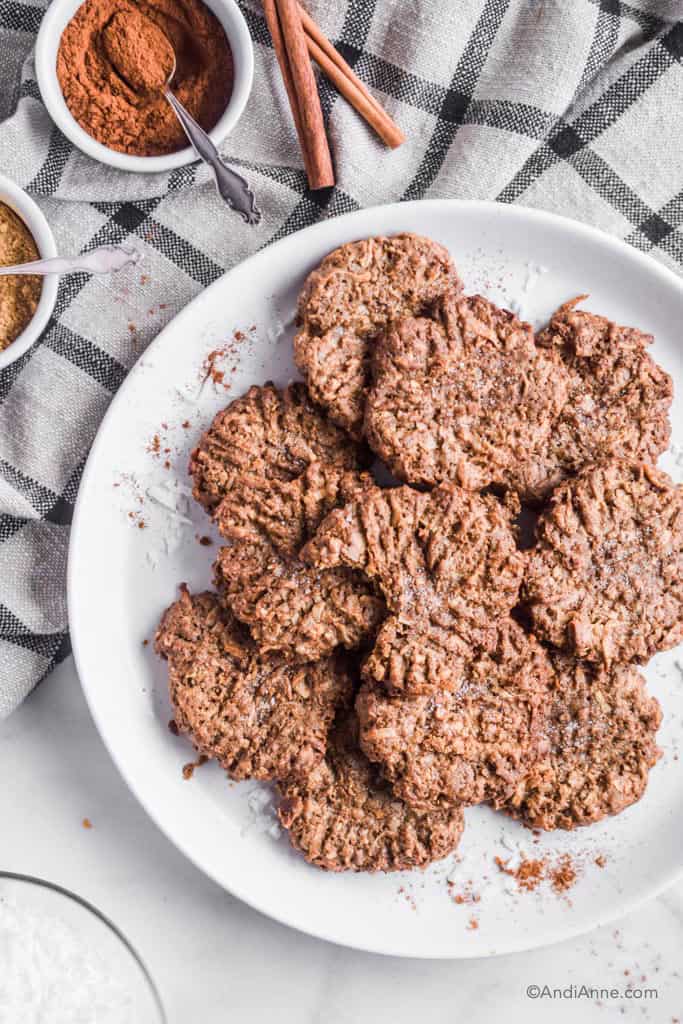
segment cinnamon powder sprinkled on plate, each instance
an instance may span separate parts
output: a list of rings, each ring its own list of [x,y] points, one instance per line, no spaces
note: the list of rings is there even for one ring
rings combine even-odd
[[[497,856],[493,859],[501,871],[515,878],[519,888],[525,891],[535,891],[545,878],[547,863],[546,859],[536,859],[522,860],[518,866],[514,868],[508,867],[509,861],[503,861],[501,857]]]
[[[221,386],[228,391],[231,385],[230,376],[236,373],[239,364],[240,348],[243,342],[250,340],[245,333],[236,328],[230,338],[221,345],[208,353],[203,362],[200,373],[201,385],[210,379],[217,386]]]
[[[450,895],[456,905],[475,904],[480,902],[480,895],[472,889],[473,884],[472,880],[469,880],[456,892],[456,883],[451,881],[447,883]]]
[[[531,892],[536,891],[543,881],[548,881],[556,895],[564,895],[575,883],[578,877],[578,870],[570,853],[563,853],[553,862],[549,857],[524,859],[513,867],[509,859],[504,861],[499,855],[493,858],[501,872],[514,878],[520,891]]]
[[[565,854],[560,859],[559,864],[550,870],[550,879],[553,890],[559,894],[566,892],[575,883],[577,876],[577,872],[574,866],[570,854]]]

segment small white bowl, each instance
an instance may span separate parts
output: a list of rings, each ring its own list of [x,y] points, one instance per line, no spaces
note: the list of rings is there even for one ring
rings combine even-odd
[[[135,156],[113,150],[92,138],[78,123],[69,110],[63,96],[57,75],[57,56],[63,30],[85,0],[52,0],[42,20],[36,43],[35,57],[36,75],[43,101],[55,124],[71,142],[87,155],[112,167],[133,172],[153,173],[166,172],[198,160],[194,150],[189,146],[171,154],[160,156]],[[208,134],[217,147],[236,125],[244,109],[252,87],[254,58],[251,37],[243,16],[234,0],[202,0],[222,25],[232,51],[234,76],[232,92],[225,111],[213,129]]]
[[[44,216],[34,201],[20,188],[9,179],[0,174],[0,201],[12,209],[24,223],[33,237],[41,258],[52,258],[58,254],[53,234]],[[43,277],[41,295],[34,315],[24,329],[10,345],[0,352],[0,371],[22,355],[33,345],[45,328],[52,313],[56,302],[59,280],[57,274]]]

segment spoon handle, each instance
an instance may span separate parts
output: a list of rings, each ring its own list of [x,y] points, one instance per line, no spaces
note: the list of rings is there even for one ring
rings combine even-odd
[[[73,257],[57,257],[39,260],[19,265],[0,267],[0,276],[26,274],[42,276],[71,273],[80,271],[95,274],[115,273],[128,265],[138,263],[142,256],[141,252],[131,247],[119,246],[104,246]]]
[[[196,153],[213,171],[218,192],[227,204],[242,216],[246,223],[254,225],[259,223],[261,215],[255,204],[255,198],[253,192],[245,179],[225,164],[207,133],[201,128],[171,91],[168,87],[164,92],[165,97],[176,113],[177,117]]]

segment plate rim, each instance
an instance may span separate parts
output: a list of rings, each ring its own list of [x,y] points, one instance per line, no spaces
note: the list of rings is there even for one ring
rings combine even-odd
[[[645,267],[677,290],[683,301],[683,280],[675,272],[646,253],[596,227],[557,213],[516,204],[505,204],[490,200],[470,200],[437,198],[373,205],[332,218],[326,218],[264,246],[232,267],[194,297],[166,324],[133,364],[111,401],[96,431],[79,484],[71,525],[67,565],[67,603],[70,638],[76,671],[89,710],[103,744],[125,784],[157,828],[193,865],[222,889],[263,915],[297,931],[342,947],[373,954],[420,960],[456,960],[487,959],[545,948],[590,932],[626,916],[657,897],[683,877],[683,855],[677,868],[658,880],[632,899],[623,899],[613,913],[602,912],[595,918],[570,927],[557,927],[539,942],[526,938],[504,949],[488,953],[460,951],[437,953],[406,950],[388,940],[380,944],[340,938],[327,929],[312,925],[270,907],[250,892],[245,893],[237,878],[228,885],[210,865],[206,865],[183,836],[178,834],[137,785],[134,773],[127,770],[124,759],[109,742],[106,725],[95,700],[95,688],[90,686],[80,644],[76,600],[75,566],[86,494],[104,432],[144,361],[159,351],[184,318],[191,317],[193,310],[211,293],[225,287],[226,281],[246,264],[284,248],[295,238],[301,239],[327,233],[330,223],[354,224],[383,211],[384,216],[410,208],[442,208],[452,211],[478,209],[484,214],[534,220],[601,243]]]

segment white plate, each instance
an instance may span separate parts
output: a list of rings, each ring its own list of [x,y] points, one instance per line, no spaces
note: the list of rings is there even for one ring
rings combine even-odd
[[[675,379],[674,445],[661,464],[679,480],[683,466],[683,350],[679,339],[683,314],[683,285],[672,273],[630,247],[579,224],[544,213],[495,204],[438,201],[386,206],[322,222],[258,253],[211,286],[174,319],[142,357],[115,398],[97,436],[82,481],[73,526],[69,570],[70,621],[75,655],[84,690],[101,736],[127,782],[152,817],[184,853],[219,884],[263,912],[311,934],[370,951],[417,957],[481,957],[539,946],[577,934],[616,917],[672,882],[683,868],[683,774],[676,759],[683,726],[683,669],[676,651],[659,656],[647,667],[648,682],[666,712],[660,740],[665,752],[640,803],[617,818],[571,834],[557,833],[535,840],[530,831],[485,808],[470,808],[459,855],[425,871],[384,876],[324,874],[290,851],[286,836],[275,837],[265,788],[253,783],[229,784],[215,764],[205,765],[187,782],[180,767],[192,758],[188,742],[171,734],[164,668],[153,655],[151,641],[160,613],[174,597],[179,580],[196,589],[208,585],[215,548],[199,545],[197,537],[211,533],[203,512],[186,501],[188,453],[216,411],[251,385],[273,379],[281,385],[292,377],[291,335],[296,296],[307,272],[333,247],[361,236],[408,230],[426,234],[449,247],[470,291],[477,290],[540,324],[562,300],[590,291],[586,307],[656,334],[653,354]],[[529,856],[557,859],[567,852],[578,869],[578,880],[564,896],[545,881],[535,892],[520,892],[514,879],[502,873],[493,858],[510,858],[519,843]],[[210,352],[219,350],[213,368],[226,377],[200,384]],[[473,890],[480,901],[458,903],[451,897]]]

